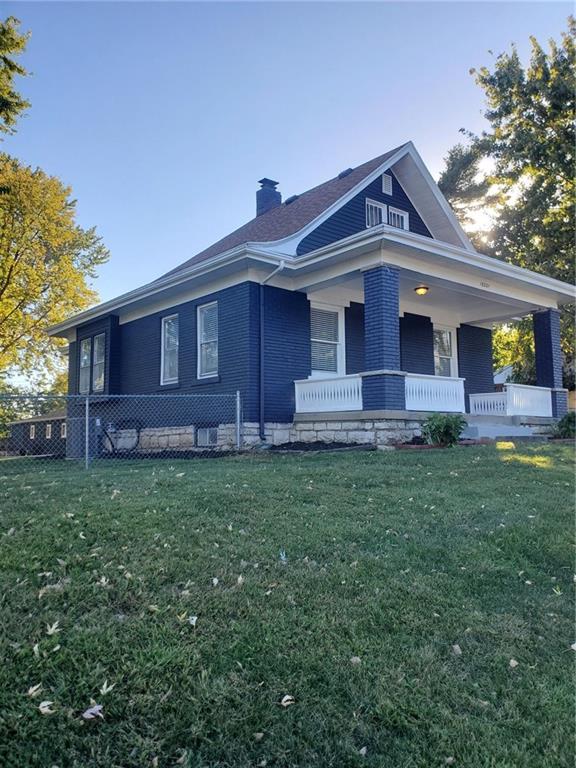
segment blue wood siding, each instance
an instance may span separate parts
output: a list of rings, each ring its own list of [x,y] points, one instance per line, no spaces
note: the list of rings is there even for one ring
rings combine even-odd
[[[407,372],[431,375],[435,374],[433,325],[429,317],[406,313],[400,319],[401,369]]]
[[[477,393],[488,393],[494,391],[492,345],[492,330],[463,324],[457,330],[458,365],[459,376],[465,378],[464,386],[467,412],[469,409],[469,395]]]
[[[429,237],[433,237],[394,175],[390,173],[392,177],[392,195],[385,195],[382,190],[382,177],[379,177],[309,234],[299,244],[297,250],[299,256],[345,238],[366,229],[365,199],[368,198],[408,212],[409,216],[409,227],[412,232]]]
[[[310,305],[306,294],[286,290],[265,285],[264,294],[264,361],[265,421],[286,423],[292,420],[295,407],[295,380],[307,378],[311,373],[310,329]]]
[[[345,309],[345,329],[346,351],[346,374],[354,374],[365,370],[364,357],[364,305],[360,303],[351,302],[350,306]]]

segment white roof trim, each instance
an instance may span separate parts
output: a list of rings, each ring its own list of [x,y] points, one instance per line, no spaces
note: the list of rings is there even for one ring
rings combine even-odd
[[[298,244],[309,234],[358,194],[367,186],[406,156],[410,156],[413,160],[434,197],[454,230],[456,237],[466,249],[471,251],[475,250],[448,203],[432,177],[411,141],[405,144],[395,153],[343,195],[314,219],[297,232],[275,241],[254,242],[257,247],[281,247],[289,255],[295,255]],[[425,222],[425,218],[420,213],[417,203],[410,191],[405,189],[405,183],[398,179],[400,184]],[[434,227],[427,224],[429,230],[434,234]]]

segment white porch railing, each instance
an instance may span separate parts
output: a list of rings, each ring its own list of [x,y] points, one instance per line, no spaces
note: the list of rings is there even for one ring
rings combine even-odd
[[[511,415],[552,417],[552,405],[551,390],[548,388],[509,383],[504,385],[504,392],[476,394],[470,395],[470,411],[472,415]]]
[[[464,379],[462,378],[415,374],[407,373],[405,379],[406,410],[445,412],[465,412]]]
[[[362,380],[360,375],[346,375],[348,376],[335,377],[324,379],[310,379],[295,381],[296,412],[302,413],[340,411],[351,411],[362,410]]]

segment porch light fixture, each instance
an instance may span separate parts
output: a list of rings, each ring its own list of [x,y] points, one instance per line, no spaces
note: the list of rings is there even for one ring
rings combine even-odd
[[[422,296],[426,295],[429,291],[429,287],[424,285],[420,285],[415,288],[414,289],[417,295]]]

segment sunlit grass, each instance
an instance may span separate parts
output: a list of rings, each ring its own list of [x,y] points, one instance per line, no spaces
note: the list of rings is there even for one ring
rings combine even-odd
[[[468,768],[555,768],[573,765],[573,578],[573,449],[569,445],[521,444],[509,448],[477,447],[440,451],[307,455],[263,455],[215,460],[132,462],[97,465],[88,473],[63,461],[41,468],[25,460],[3,465],[0,474],[0,591],[2,626],[0,637],[0,765],[10,768],[126,768],[187,766],[191,768],[319,767],[422,768],[451,764]],[[103,718],[84,719],[93,702],[102,706]]]

